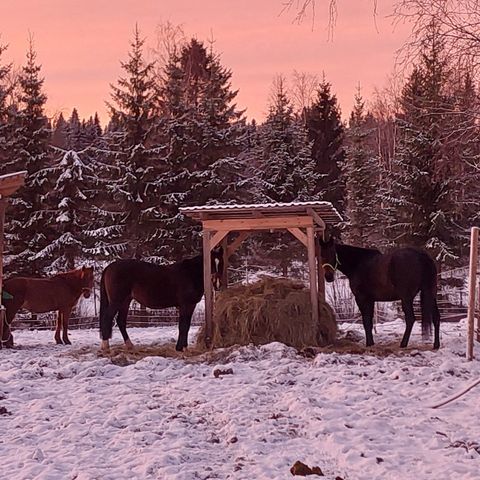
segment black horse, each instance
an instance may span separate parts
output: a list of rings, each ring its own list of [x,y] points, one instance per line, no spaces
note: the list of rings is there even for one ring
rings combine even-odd
[[[426,251],[412,247],[397,248],[388,253],[382,254],[378,249],[361,248],[337,243],[331,238],[326,242],[319,240],[321,251],[322,265],[324,269],[326,282],[334,281],[334,273],[337,269],[346,275],[348,279],[357,304],[361,313],[366,336],[366,345],[371,347],[374,343],[372,332],[373,325],[374,303],[378,301],[390,301],[401,300],[406,322],[406,329],[400,347],[407,347],[415,318],[413,303],[414,297],[420,292],[422,319],[422,334],[427,337],[430,333],[432,321],[434,326],[434,349],[438,349],[440,345],[440,335],[439,331],[440,317],[436,299],[437,287],[437,270],[433,260]]]
[[[204,290],[203,256],[199,255],[170,265],[158,265],[133,259],[117,260],[106,267],[102,274],[100,290],[100,333],[102,341],[101,349],[109,351],[109,340],[112,335],[113,322],[115,318],[127,348],[134,348],[126,330],[126,322],[130,303],[132,299],[149,308],[156,308],[179,307],[179,335],[175,350],[182,351],[187,345],[191,318],[197,303],[201,300]],[[211,260],[212,281],[215,289],[219,289],[223,265],[223,249],[212,250]]]

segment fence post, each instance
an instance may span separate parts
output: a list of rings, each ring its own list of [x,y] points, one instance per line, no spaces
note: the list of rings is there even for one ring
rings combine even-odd
[[[472,227],[471,232],[470,252],[469,275],[469,296],[468,303],[467,326],[467,341],[466,358],[471,361],[473,358],[474,330],[474,325],[476,297],[476,283],[478,264],[478,245],[479,227]]]

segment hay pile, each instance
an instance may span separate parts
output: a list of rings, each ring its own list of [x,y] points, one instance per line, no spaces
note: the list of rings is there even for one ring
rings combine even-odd
[[[276,341],[298,348],[303,348],[307,346],[324,346],[333,342],[337,331],[335,315],[331,307],[326,302],[320,302],[319,309],[319,322],[316,326],[312,320],[310,294],[309,290],[301,283],[287,279],[264,276],[258,281],[250,285],[241,285],[232,287],[219,293],[216,298],[213,320],[213,332],[212,347],[228,347],[233,345],[264,344]],[[204,345],[205,331],[202,326],[197,339],[197,346]]]

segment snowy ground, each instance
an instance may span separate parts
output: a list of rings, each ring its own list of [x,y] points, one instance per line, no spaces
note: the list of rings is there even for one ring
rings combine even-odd
[[[438,352],[426,351],[419,336],[413,335],[411,350],[399,353],[396,348],[385,351],[377,345],[400,341],[404,323],[399,321],[379,326],[375,350],[362,354],[322,352],[312,359],[299,356],[294,350],[277,343],[259,347],[241,347],[213,357],[215,363],[193,357],[147,357],[134,363],[99,358],[90,346],[99,344],[96,330],[71,331],[72,347],[53,346],[52,332],[16,332],[17,350],[0,350],[0,464],[0,479],[82,480],[165,479],[193,480],[198,479],[291,479],[290,468],[298,459],[310,466],[321,466],[326,479],[465,480],[480,478],[480,423],[478,417],[480,386],[453,403],[435,410],[428,406],[460,390],[480,376],[480,361],[467,362],[464,358],[464,323],[442,325],[442,349]],[[176,335],[175,329],[129,329],[136,344],[171,341]],[[216,368],[233,369],[233,374],[216,377],[212,374]],[[117,330],[113,341],[120,342]]]

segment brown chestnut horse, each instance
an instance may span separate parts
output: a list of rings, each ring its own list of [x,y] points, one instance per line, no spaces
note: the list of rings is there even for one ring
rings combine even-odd
[[[6,310],[6,317],[2,328],[0,324],[0,331],[2,343],[8,348],[13,346],[13,337],[11,333],[10,326],[19,309],[24,308],[33,313],[43,313],[51,311],[58,311],[55,335],[54,337],[57,344],[71,344],[68,335],[68,323],[71,312],[82,294],[85,298],[89,298],[94,279],[92,267],[83,267],[46,278],[12,277],[4,282],[4,289],[12,298],[2,300]]]

